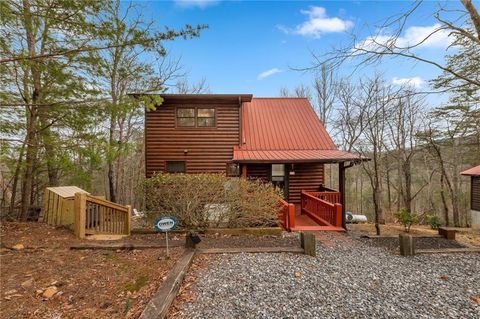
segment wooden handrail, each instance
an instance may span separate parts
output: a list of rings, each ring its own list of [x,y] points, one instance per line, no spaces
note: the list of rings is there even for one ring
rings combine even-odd
[[[326,200],[324,200],[316,196],[316,192],[309,192],[301,191],[301,207],[302,213],[306,214],[313,219],[318,223],[322,225],[340,227],[342,226],[342,205],[338,203],[332,203]]]
[[[329,202],[333,204],[338,203],[340,203],[341,199],[340,192],[332,191],[322,191],[320,192],[308,192],[308,194],[319,198]]]
[[[89,194],[86,194],[86,200],[93,203],[104,206],[116,209],[117,210],[123,211],[127,212],[128,210],[127,206],[125,206],[100,198],[93,196]]]
[[[295,208],[294,204],[289,203],[282,199],[280,199],[279,202],[281,207],[279,213],[279,217],[281,222],[284,229],[290,231],[291,229],[295,227]]]
[[[302,191],[302,195],[309,198],[313,200],[320,201],[324,204],[324,205],[329,206],[333,208],[334,207],[334,203],[329,202],[321,199],[314,195],[316,193],[312,192],[308,192]]]
[[[76,193],[75,196],[74,208],[75,220],[74,227],[75,233],[78,237],[83,238],[88,234],[108,234],[129,235],[131,226],[131,207],[128,205],[125,206],[115,203],[84,193]]]

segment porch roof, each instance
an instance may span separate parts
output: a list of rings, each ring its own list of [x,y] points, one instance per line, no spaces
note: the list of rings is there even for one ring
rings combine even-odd
[[[480,164],[479,166],[473,167],[462,172],[461,171],[461,175],[472,176],[480,176]]]
[[[248,150],[234,149],[233,161],[246,163],[250,162],[254,163],[265,162],[287,163],[300,162],[331,162],[357,161],[366,160],[362,156],[339,150]]]

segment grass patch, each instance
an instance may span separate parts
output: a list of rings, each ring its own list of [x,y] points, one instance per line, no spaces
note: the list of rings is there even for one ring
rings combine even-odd
[[[142,288],[146,286],[148,284],[149,278],[146,276],[142,276],[144,275],[140,276],[134,281],[136,282],[129,282],[125,284],[125,290],[133,293],[138,291]]]
[[[129,299],[127,299],[124,306],[124,314],[127,314],[131,307],[131,304]]]

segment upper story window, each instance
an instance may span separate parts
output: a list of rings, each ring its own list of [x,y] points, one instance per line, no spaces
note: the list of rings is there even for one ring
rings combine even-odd
[[[216,123],[215,122],[215,108],[177,108],[176,114],[177,118],[177,127],[199,127],[201,128],[206,127],[215,127]]]
[[[200,109],[201,108],[197,109],[197,126],[200,127],[214,127],[215,125],[215,109],[209,108],[204,108]]]
[[[178,108],[177,111],[177,125],[183,127],[195,127],[195,109],[193,108]]]

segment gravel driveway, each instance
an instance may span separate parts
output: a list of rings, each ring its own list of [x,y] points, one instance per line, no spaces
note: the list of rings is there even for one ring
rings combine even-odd
[[[199,272],[197,285],[193,289],[197,297],[195,302],[183,304],[182,315],[188,318],[480,318],[480,306],[470,298],[480,295],[480,254],[423,255],[407,258],[394,255],[380,248],[375,248],[345,236],[324,234],[322,239],[328,239],[323,246],[318,245],[316,258],[303,255],[281,254],[244,254],[219,256],[206,268]]]

